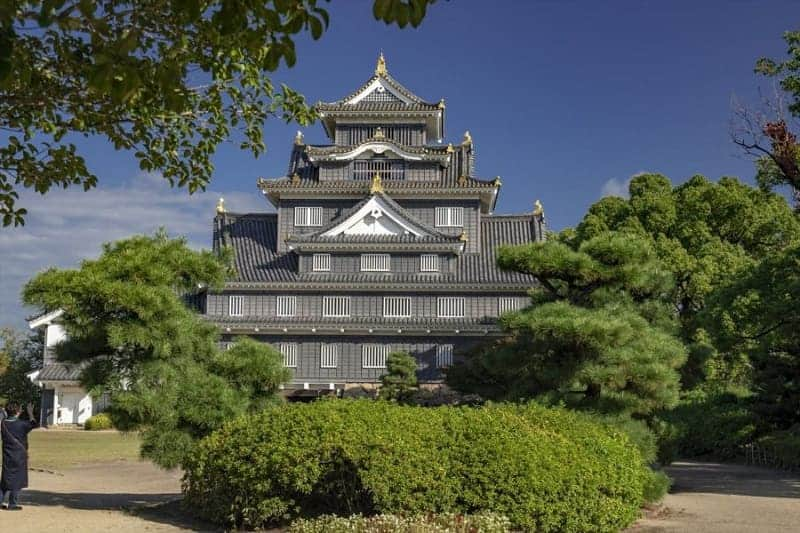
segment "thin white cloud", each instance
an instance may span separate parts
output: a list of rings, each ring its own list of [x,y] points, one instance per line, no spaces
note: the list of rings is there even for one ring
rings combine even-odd
[[[615,196],[624,198],[628,198],[629,195],[628,190],[630,179],[624,180],[615,178],[611,178],[604,183],[601,189],[601,197]]]
[[[81,259],[97,256],[103,243],[120,239],[135,234],[150,234],[164,226],[170,235],[183,235],[194,248],[209,248],[211,244],[212,221],[219,196],[225,197],[226,208],[234,212],[263,212],[271,209],[255,187],[252,193],[210,191],[189,195],[185,189],[173,189],[157,174],[142,174],[119,186],[101,188],[85,192],[79,189],[53,189],[44,196],[28,191],[22,193],[18,204],[27,208],[29,213],[25,226],[14,228],[0,228],[0,325],[24,326],[24,317],[35,310],[21,307],[20,292],[25,282],[38,272],[50,267],[76,267]]]

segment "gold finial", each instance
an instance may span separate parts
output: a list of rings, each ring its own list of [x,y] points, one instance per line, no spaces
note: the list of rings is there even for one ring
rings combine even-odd
[[[384,76],[388,73],[384,56],[382,51],[379,56],[376,64],[375,75],[378,76]]]
[[[459,176],[458,181],[458,185],[461,186],[465,186],[467,182],[467,177],[463,174]]]
[[[294,173],[291,178],[291,181],[292,185],[299,185],[301,179],[299,174],[298,173]]]
[[[445,109],[446,105],[445,104],[445,99],[443,98],[441,98],[438,104],[438,108],[441,109]]]
[[[219,214],[223,214],[226,212],[224,204],[224,198],[220,197],[218,202],[216,206],[216,213]]]
[[[467,145],[471,145],[472,143],[472,138],[470,133],[467,129],[464,134],[464,138],[463,139],[462,144]]]
[[[298,130],[295,137],[294,142],[295,145],[302,145],[304,142],[304,137],[302,132]]]
[[[379,193],[383,193],[384,191],[380,174],[376,173],[373,177],[371,182],[370,189],[370,193],[373,194]]]
[[[381,139],[385,138],[384,132],[383,131],[381,127],[377,127],[373,136],[373,137],[377,139]]]
[[[469,240],[465,231],[462,231],[460,235],[459,236],[459,240],[465,243]]]
[[[543,206],[539,199],[537,199],[534,204],[533,215],[537,217],[541,217],[544,215],[544,211]]]
[[[502,186],[502,182],[500,176],[496,176],[492,182],[494,186],[498,187]]]
[[[449,143],[447,147],[447,153],[453,153],[455,150],[452,144],[453,143]]]

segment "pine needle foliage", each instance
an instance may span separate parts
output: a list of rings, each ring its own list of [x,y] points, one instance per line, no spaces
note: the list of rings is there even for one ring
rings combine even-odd
[[[462,364],[451,368],[447,380],[458,389],[498,400],[531,399],[609,413],[644,415],[675,403],[678,399],[679,381],[676,369],[686,360],[685,347],[675,335],[677,328],[667,297],[673,286],[672,278],[662,265],[649,241],[630,233],[604,232],[577,245],[554,240],[519,246],[505,246],[498,249],[498,265],[504,269],[535,275],[541,284],[531,290],[532,305],[523,310],[506,314],[499,321],[508,335],[501,340],[481,347]]]
[[[227,351],[220,351],[217,328],[203,319],[186,305],[186,298],[197,292],[199,287],[220,288],[228,272],[227,259],[206,251],[191,251],[183,238],[171,239],[162,230],[153,236],[138,236],[105,245],[99,259],[83,261],[78,269],[50,269],[35,276],[23,289],[25,303],[47,310],[64,309],[63,322],[69,339],[57,347],[58,359],[87,365],[82,377],[82,384],[94,393],[107,392],[111,397],[113,426],[126,431],[140,431],[142,435],[142,455],[165,467],[179,467],[192,452],[196,442],[232,417],[257,410],[275,400],[279,385],[289,379],[288,371],[282,367],[280,354],[270,346],[244,338]]]
[[[414,394],[418,389],[417,385],[418,381],[416,376],[417,364],[415,358],[407,352],[400,351],[389,354],[386,361],[387,373],[381,376],[381,386],[379,394],[380,398],[389,400],[393,400],[403,403],[407,403],[411,401]]]

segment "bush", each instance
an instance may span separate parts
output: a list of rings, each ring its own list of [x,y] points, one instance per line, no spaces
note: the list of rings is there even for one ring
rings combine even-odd
[[[771,459],[773,466],[794,470],[800,470],[800,425],[795,426],[786,431],[781,431],[773,432],[762,437],[757,440],[758,446],[765,450]]]
[[[533,405],[419,408],[383,402],[335,400],[275,407],[249,418],[238,418],[202,441],[186,470],[183,484],[187,502],[208,519],[236,527],[261,527],[279,524],[302,515],[336,514],[340,515],[389,513],[410,516],[432,513],[465,514],[491,512],[507,516],[514,527],[540,531],[616,531],[632,522],[638,515],[648,472],[636,447],[620,431],[592,422],[588,415]]]
[[[685,394],[675,408],[660,415],[661,419],[672,427],[664,433],[661,446],[674,449],[674,453],[682,457],[712,456],[719,459],[730,459],[742,456],[743,446],[752,441],[756,430],[756,420],[752,412],[752,404],[749,394],[737,390],[715,391],[694,390]]]
[[[409,517],[403,517],[395,515],[379,515],[371,517],[365,517],[358,515],[346,518],[327,515],[314,519],[298,519],[288,528],[288,533],[384,533],[389,531],[397,533],[470,533],[474,532],[489,533],[505,533],[511,531],[510,521],[506,518],[499,515],[489,513],[476,515],[458,515],[454,514],[428,515]]]
[[[103,430],[112,429],[113,425],[110,416],[106,413],[99,413],[87,419],[84,425],[84,429],[92,431],[99,430]]]
[[[655,503],[663,499],[671,486],[673,480],[662,471],[650,471],[644,483],[643,498],[646,503]]]

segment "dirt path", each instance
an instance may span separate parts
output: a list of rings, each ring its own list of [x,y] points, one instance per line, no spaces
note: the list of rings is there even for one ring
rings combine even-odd
[[[73,467],[57,473],[30,471],[30,488],[22,492],[23,511],[17,512],[0,511],[0,531],[12,531],[22,533],[45,532],[90,532],[111,531],[125,533],[142,532],[213,531],[209,526],[192,520],[174,504],[162,505],[180,498],[180,474],[176,472],[165,472],[146,462],[119,461],[114,463],[107,463]]]
[[[674,480],[673,488],[664,501],[664,509],[657,518],[648,518],[639,522],[630,530],[638,533],[645,532],[749,533],[795,532],[800,531],[800,476],[777,471],[740,465],[692,462],[674,463],[667,471]]]

